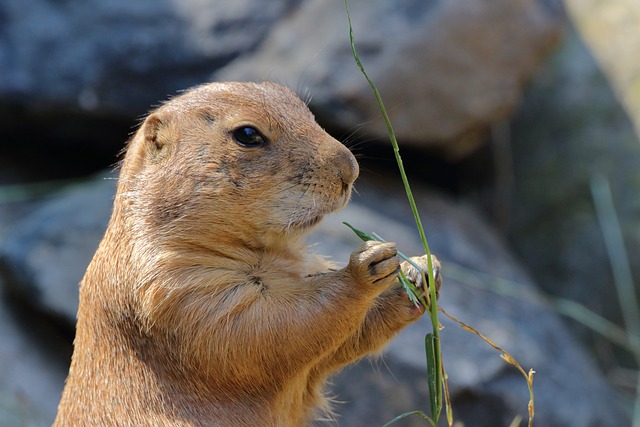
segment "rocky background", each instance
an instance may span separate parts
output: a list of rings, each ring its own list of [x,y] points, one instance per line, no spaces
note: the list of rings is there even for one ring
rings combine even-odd
[[[624,329],[624,321],[589,186],[596,175],[608,179],[635,278],[640,278],[640,166],[640,145],[633,126],[638,96],[638,57],[608,55],[612,31],[597,31],[597,22],[620,31],[614,45],[627,47],[639,40],[632,2],[616,2],[616,10],[602,10],[604,2],[587,2],[543,0],[351,0],[355,36],[363,62],[378,85],[395,126],[433,250],[443,260],[445,283],[440,302],[444,309],[488,335],[517,358],[526,369],[535,369],[536,424],[542,426],[629,426],[638,366],[631,351],[613,343],[611,327],[603,336],[561,314],[576,314],[556,298],[578,302]],[[126,139],[144,113],[172,93],[211,80],[270,80],[289,85],[308,101],[321,124],[353,148],[360,159],[363,171],[355,198],[348,208],[325,221],[312,238],[320,251],[343,261],[359,241],[340,223],[347,220],[365,231],[376,231],[408,253],[421,253],[382,122],[370,90],[351,58],[344,5],[340,0],[210,0],[68,1],[64,2],[4,0],[0,6],[0,289],[0,426],[45,426],[52,422],[68,366],[77,304],[77,286],[107,224],[117,175],[112,170]],[[428,407],[423,340],[429,328],[426,318],[399,334],[381,358],[364,361],[344,371],[332,381],[340,426],[380,426],[400,413]],[[455,417],[466,426],[508,426],[518,415],[526,420],[527,386],[517,371],[504,363],[490,346],[445,319],[442,343]],[[395,425],[426,425],[419,419],[406,418]],[[587,45],[595,48],[597,63]]]

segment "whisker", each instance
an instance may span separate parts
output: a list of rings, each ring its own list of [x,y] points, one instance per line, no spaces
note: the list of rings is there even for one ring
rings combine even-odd
[[[339,139],[345,144],[357,135],[362,129],[365,125],[366,124],[362,123],[351,127],[351,129],[346,129],[340,137]]]

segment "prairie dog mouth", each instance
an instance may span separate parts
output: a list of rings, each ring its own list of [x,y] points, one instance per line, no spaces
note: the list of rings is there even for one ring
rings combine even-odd
[[[307,201],[308,207],[297,206],[290,214],[288,223],[285,229],[288,230],[292,229],[301,230],[312,228],[322,221],[325,215],[338,211],[345,207],[350,198],[352,185],[347,185],[347,191],[343,191],[338,197],[334,197],[329,200],[317,200],[314,196],[311,202]]]
[[[314,227],[316,225],[322,220],[324,215],[318,215],[310,217],[295,220],[293,219],[288,223],[287,229],[297,229],[302,230]]]

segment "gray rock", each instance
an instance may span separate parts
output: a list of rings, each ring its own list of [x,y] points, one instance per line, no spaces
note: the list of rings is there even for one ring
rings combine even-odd
[[[10,293],[19,295],[33,306],[52,315],[64,318],[69,324],[74,325],[78,304],[78,285],[103,235],[111,213],[116,180],[103,177],[86,185],[70,187],[57,197],[16,224],[7,232],[0,245],[0,271],[4,279],[5,286]]]
[[[0,103],[17,103],[36,110],[52,109],[99,111],[113,111],[129,116],[138,114],[169,94],[206,80],[210,73],[239,55],[255,48],[265,36],[273,23],[291,10],[299,0],[286,0],[264,3],[251,0],[223,1],[171,0],[52,2],[44,0],[31,0],[27,7],[22,0],[5,0],[0,5],[0,97]]]
[[[68,361],[71,347],[69,342],[60,338],[57,330],[51,326],[50,320],[29,312],[21,312],[22,307],[17,301],[5,298],[2,288],[2,277],[0,276],[0,424],[4,427],[43,427],[51,425],[63,387],[68,368]]]
[[[624,106],[635,126],[636,133],[640,134],[640,93],[637,89],[637,77],[640,73],[640,60],[635,53],[640,49],[640,28],[637,24],[638,11],[636,3],[631,0],[624,0],[613,3],[602,3],[596,0],[583,1],[579,0],[566,0],[565,4],[572,21],[595,56]]]
[[[566,330],[555,313],[531,296],[533,285],[527,274],[510,255],[508,251],[474,212],[429,192],[417,191],[432,249],[444,263],[445,284],[439,301],[445,309],[485,333],[513,354],[525,368],[535,368],[536,416],[540,426],[623,426],[627,417],[616,404],[613,393],[584,352]],[[3,242],[0,257],[6,268],[13,269],[14,287],[22,286],[22,297],[31,302],[34,295],[64,295],[71,299],[90,255],[90,249],[96,246],[104,227],[113,191],[112,182],[103,180],[74,190],[30,217],[10,231]],[[427,410],[425,362],[423,346],[425,333],[431,329],[424,319],[405,330],[392,341],[380,362],[363,361],[334,378],[334,390],[338,400],[347,402],[337,406],[340,425],[357,426],[380,425],[403,412],[418,409]],[[443,319],[442,344],[456,418],[476,427],[506,425],[518,414],[526,417],[527,389],[518,372],[501,361],[498,354],[483,342]],[[397,241],[406,254],[422,253],[400,189],[375,182],[371,184],[359,183],[359,196],[347,209],[326,219],[311,239],[318,242],[318,252],[329,254],[336,260],[345,260],[359,241],[340,221],[348,221],[365,231],[377,231],[387,239]],[[45,311],[60,313],[73,323],[77,302],[63,306],[53,298],[37,298],[37,304],[52,304]],[[491,291],[497,278],[510,280],[511,289],[524,297],[515,298]],[[406,419],[398,425],[424,425],[417,419]],[[24,239],[24,247],[11,243]],[[43,258],[29,254],[47,253]]]
[[[596,174],[603,174],[610,182],[615,206],[619,216],[636,286],[640,292],[640,258],[633,255],[640,252],[640,198],[640,145],[633,126],[589,52],[575,34],[571,34],[553,60],[542,69],[513,124],[513,164],[514,172],[510,240],[543,289],[555,295],[576,300],[616,322],[621,322],[621,311],[615,296],[612,273],[590,191],[590,182]],[[604,365],[611,366],[621,362],[611,360],[611,352],[599,352]],[[602,347],[602,341],[596,341],[596,346]]]
[[[443,263],[444,282],[439,304],[451,314],[484,333],[515,357],[525,369],[535,369],[536,424],[548,427],[573,425],[580,426],[612,426],[626,425],[628,417],[593,362],[567,330],[557,315],[536,296],[535,287],[526,271],[516,262],[504,245],[471,209],[453,204],[428,192],[416,191],[432,251],[438,255]],[[418,409],[428,413],[428,398],[425,371],[424,335],[432,329],[427,318],[423,318],[400,333],[387,347],[381,359],[373,362],[364,361],[340,374],[334,381],[337,399],[347,402],[338,408],[340,425],[357,426],[380,425],[402,413]],[[527,420],[528,389],[520,373],[500,359],[499,354],[487,344],[440,315],[444,328],[441,333],[444,363],[448,374],[455,419],[475,427],[509,425],[518,414]],[[375,189],[360,188],[358,201],[367,205],[354,204],[321,226],[324,233],[335,234],[341,220],[346,220],[364,231],[377,230],[385,239],[398,241],[402,251],[412,255],[422,252],[401,188],[381,191],[377,184]],[[409,417],[396,425],[424,426],[424,420]],[[352,238],[350,244],[344,244],[342,259],[358,241]],[[341,233],[345,243],[348,236]]]
[[[216,79],[270,79],[305,88],[314,95],[311,104],[327,127],[351,129],[355,124],[372,121],[370,128],[374,137],[387,135],[368,86],[356,68],[349,50],[345,12],[341,1],[329,4],[321,0],[239,1],[166,0],[57,2],[31,0],[26,14],[22,0],[5,0],[0,5],[0,115],[10,117],[0,128],[6,132],[19,132],[10,126],[19,118],[21,129],[31,127],[33,114],[53,128],[71,126],[95,140],[101,136],[94,127],[107,125],[100,120],[138,115],[168,95],[210,79],[213,72]],[[447,154],[460,156],[477,146],[487,125],[508,115],[518,102],[523,82],[530,76],[558,34],[562,22],[555,0],[509,1],[429,1],[403,0],[392,3],[352,0],[353,20],[363,60],[382,92],[400,138],[408,143],[442,148]],[[78,125],[80,114],[99,121],[85,129]]]
[[[559,34],[562,20],[554,2],[540,1],[425,1],[405,0],[390,2],[351,0],[350,5],[353,25],[362,61],[381,92],[398,137],[405,143],[439,148],[453,156],[461,156],[476,147],[483,139],[480,134],[489,124],[507,116],[518,103],[523,85]],[[295,11],[276,23],[275,27],[253,53],[242,55],[214,75],[215,79],[273,80],[308,91],[312,108],[327,126],[353,130],[354,124],[367,123],[367,132],[376,139],[386,140],[386,130],[368,84],[357,69],[350,51],[345,9],[335,2],[331,7],[323,0],[307,0]]]

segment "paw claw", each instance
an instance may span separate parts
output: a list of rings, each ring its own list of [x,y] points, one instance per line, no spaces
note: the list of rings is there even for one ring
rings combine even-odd
[[[428,277],[427,270],[428,272],[428,259],[426,255],[419,257],[412,257],[411,261],[419,267],[421,268],[419,269],[411,263],[405,261],[402,266],[403,271],[408,279],[415,285],[417,289],[422,290],[422,295],[428,295],[428,286],[425,286],[421,269],[425,272],[424,277]],[[442,278],[440,272],[441,268],[440,263],[435,256],[432,256],[432,263],[437,297],[442,284]]]
[[[394,243],[383,243],[375,241],[369,241],[362,244],[357,250],[352,253],[349,264],[349,268],[356,279],[361,282],[387,286],[392,283],[399,271],[400,266],[397,256],[397,250]]]

